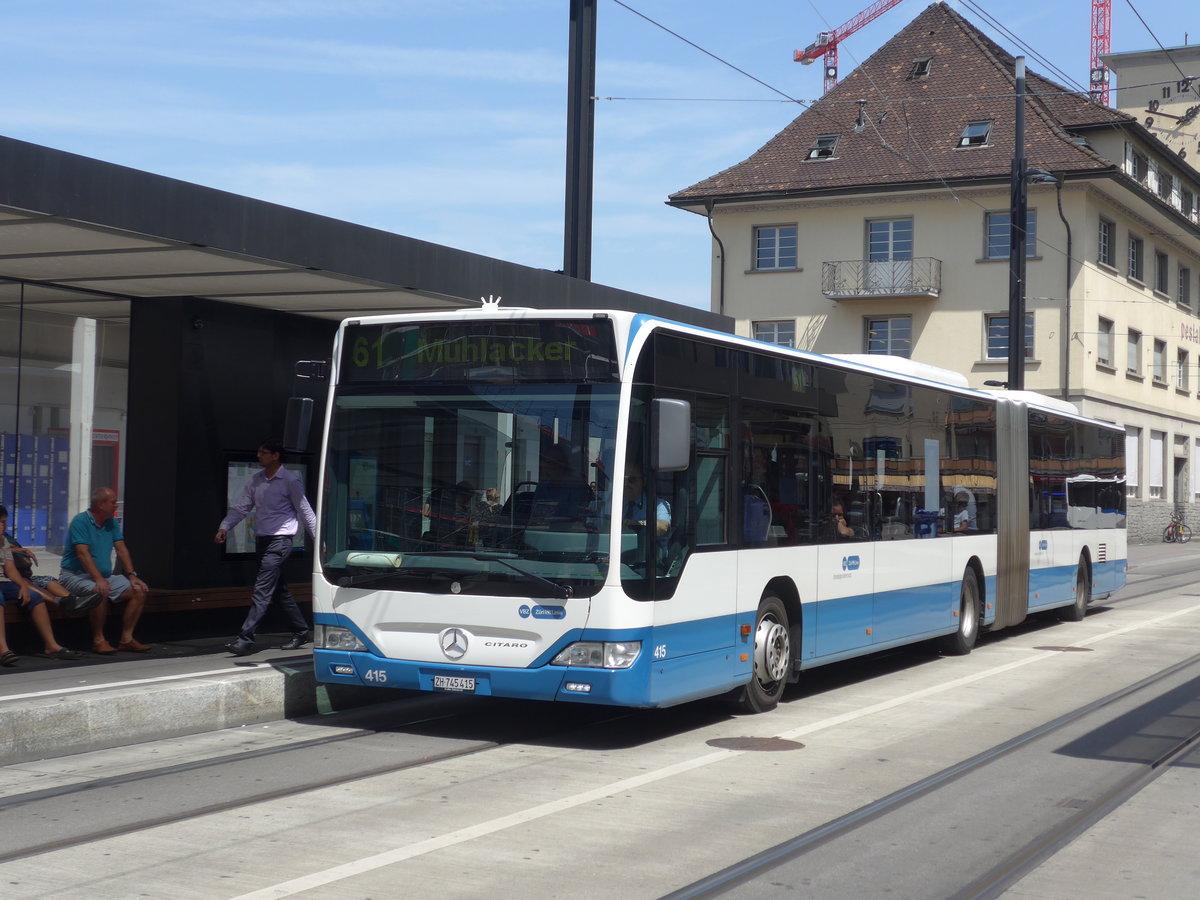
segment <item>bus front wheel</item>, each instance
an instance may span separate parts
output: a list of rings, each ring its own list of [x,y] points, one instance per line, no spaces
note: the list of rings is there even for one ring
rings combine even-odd
[[[753,672],[750,680],[737,694],[737,705],[743,712],[760,713],[775,708],[787,683],[792,664],[792,652],[787,613],[782,601],[774,595],[767,594],[760,601],[755,624],[753,654]]]
[[[959,623],[958,628],[955,632],[940,639],[939,648],[944,652],[951,655],[965,655],[970,653],[976,642],[980,630],[982,599],[978,579],[974,569],[968,567],[964,573],[960,589],[960,601],[958,613]]]

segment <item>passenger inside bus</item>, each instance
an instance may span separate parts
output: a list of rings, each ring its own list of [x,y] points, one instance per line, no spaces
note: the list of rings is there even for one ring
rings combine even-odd
[[[977,532],[977,522],[976,507],[973,495],[964,489],[958,489],[954,495],[954,508],[953,529],[955,533]]]
[[[831,506],[829,531],[831,536],[836,539],[854,538],[855,534],[854,528],[848,523],[845,513],[844,502],[835,499]]]

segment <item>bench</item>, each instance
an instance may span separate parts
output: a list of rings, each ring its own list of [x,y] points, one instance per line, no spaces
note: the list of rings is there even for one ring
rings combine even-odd
[[[241,606],[246,608],[249,604],[251,590],[250,586],[211,588],[188,590],[150,590],[144,612],[172,612]],[[301,603],[310,602],[312,597],[311,582],[288,584],[294,598]],[[4,623],[19,623],[27,621],[25,614],[16,604],[4,604]],[[53,620],[63,618],[53,603],[46,604]]]

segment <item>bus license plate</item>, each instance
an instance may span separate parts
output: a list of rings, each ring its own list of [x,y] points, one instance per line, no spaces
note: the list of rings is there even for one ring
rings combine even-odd
[[[476,679],[472,677],[449,676],[435,675],[433,679],[433,688],[436,690],[458,692],[474,692],[476,688]]]

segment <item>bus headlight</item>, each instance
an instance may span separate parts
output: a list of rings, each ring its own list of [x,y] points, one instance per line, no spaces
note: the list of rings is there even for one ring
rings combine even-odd
[[[555,656],[551,663],[553,665],[594,668],[604,668],[623,669],[632,666],[640,653],[641,641],[628,641],[626,642],[578,642],[569,646]]]
[[[338,626],[316,625],[314,629],[314,648],[344,651],[366,651],[367,647],[348,629]]]

